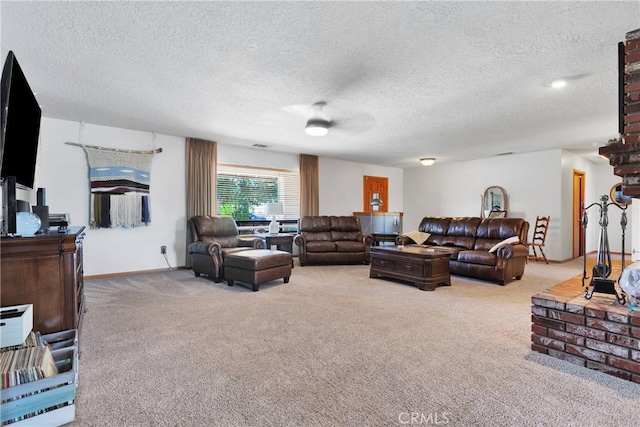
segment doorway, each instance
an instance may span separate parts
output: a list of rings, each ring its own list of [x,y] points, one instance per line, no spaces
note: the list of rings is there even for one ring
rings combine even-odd
[[[585,250],[584,245],[584,235],[583,231],[582,218],[584,206],[585,194],[585,172],[574,169],[573,172],[573,229],[573,259],[584,255]]]

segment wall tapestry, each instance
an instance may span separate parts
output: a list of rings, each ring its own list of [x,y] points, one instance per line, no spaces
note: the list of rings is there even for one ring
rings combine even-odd
[[[90,228],[109,228],[122,227],[127,228],[148,225],[151,221],[149,200],[151,163],[154,154],[162,152],[161,148],[150,150],[126,150],[102,147],[72,142],[66,142],[65,144],[82,147],[85,151],[89,167],[90,195]],[[82,140],[82,131],[84,123],[80,124],[80,140]]]
[[[99,147],[83,146],[88,158],[91,197],[90,204],[90,228],[136,227],[149,224],[151,220],[149,205],[150,176],[151,164],[154,152],[108,149]]]

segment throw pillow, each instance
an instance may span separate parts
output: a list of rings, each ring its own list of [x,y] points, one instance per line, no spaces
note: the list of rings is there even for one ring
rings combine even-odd
[[[409,238],[415,242],[417,244],[421,244],[425,243],[430,236],[430,233],[426,233],[415,230],[407,233],[403,233],[403,236],[405,236]]]
[[[520,242],[519,237],[515,236],[506,239],[496,244],[491,248],[489,250],[490,254],[496,251],[501,247],[510,244],[515,244]]]

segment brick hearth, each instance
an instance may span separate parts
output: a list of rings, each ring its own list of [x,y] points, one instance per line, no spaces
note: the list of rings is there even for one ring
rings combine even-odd
[[[619,304],[613,295],[595,293],[590,301],[585,298],[580,276],[557,285],[532,297],[532,350],[582,366],[600,371],[623,379],[640,383],[640,312],[631,310]]]

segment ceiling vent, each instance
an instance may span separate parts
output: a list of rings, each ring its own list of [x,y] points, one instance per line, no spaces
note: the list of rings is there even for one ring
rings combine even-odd
[[[261,148],[267,148],[268,146],[268,145],[257,143],[252,145],[254,146],[252,147]]]

